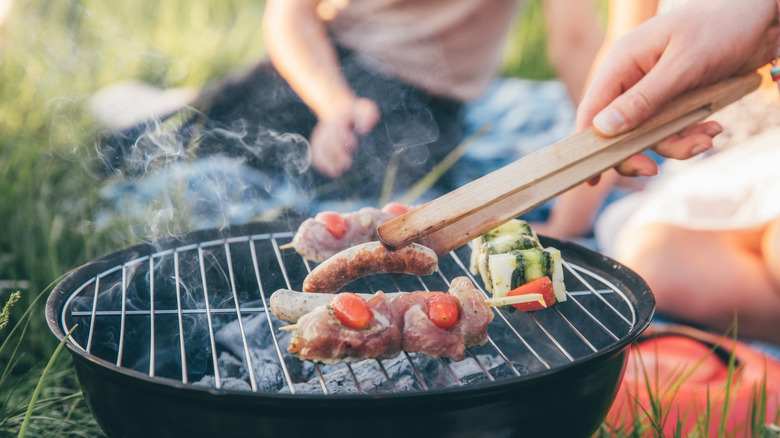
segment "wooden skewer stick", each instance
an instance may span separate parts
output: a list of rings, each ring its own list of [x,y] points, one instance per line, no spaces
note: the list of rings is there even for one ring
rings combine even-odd
[[[289,243],[281,245],[279,247],[280,250],[284,250],[294,248],[294,246],[293,242],[289,242]]]
[[[513,296],[495,297],[485,300],[485,303],[491,306],[498,307],[507,305],[511,305],[525,303],[537,302],[541,303],[543,307],[548,307],[544,301],[542,294],[536,293],[531,293],[529,294],[519,295]]]
[[[278,330],[283,331],[290,331],[295,330],[299,327],[298,326],[297,324],[290,324],[292,325],[283,326],[278,328]]]

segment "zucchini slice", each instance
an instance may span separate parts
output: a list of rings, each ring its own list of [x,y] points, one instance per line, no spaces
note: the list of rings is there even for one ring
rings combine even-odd
[[[489,269],[487,268],[489,255],[504,253],[514,249],[525,249],[535,247],[541,248],[541,245],[536,234],[525,221],[517,219],[512,219],[506,223],[472,240],[471,245],[472,250],[470,260],[469,270],[472,274],[481,276],[487,290],[490,291]]]
[[[490,255],[488,262],[488,270],[490,274],[490,286],[494,297],[503,297],[510,291],[530,281],[546,276],[550,278],[553,283],[556,301],[566,301],[566,292],[563,277],[562,262],[559,250],[549,247],[544,249],[534,248],[519,250],[514,250],[501,254]]]

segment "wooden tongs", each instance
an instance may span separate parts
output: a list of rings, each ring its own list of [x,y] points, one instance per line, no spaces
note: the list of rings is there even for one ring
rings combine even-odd
[[[752,73],[691,91],[670,102],[652,118],[633,130],[612,138],[606,138],[597,134],[590,128],[531,154],[423,205],[378,227],[379,240],[389,249],[394,250],[415,242],[431,248],[440,256],[460,247],[476,237],[538,206],[565,191],[615,166],[629,157],[651,147],[665,138],[703,119],[756,89],[760,82],[760,75]]]

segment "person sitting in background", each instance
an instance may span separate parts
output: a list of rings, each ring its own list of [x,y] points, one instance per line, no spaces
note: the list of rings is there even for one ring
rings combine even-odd
[[[304,204],[312,198],[377,199],[385,186],[391,192],[401,189],[422,176],[460,140],[462,102],[480,95],[499,67],[501,44],[515,14],[516,1],[480,2],[463,1],[399,2],[366,1],[272,0],[266,2],[262,30],[269,57],[250,70],[207,85],[191,105],[195,112],[177,132],[177,141],[189,149],[187,154],[199,157],[224,156],[239,159],[277,181],[290,180],[312,196],[298,201]],[[123,159],[147,144],[130,134],[129,141],[108,152],[110,166],[128,171]],[[275,182],[268,190],[271,196],[280,183]]]
[[[599,249],[621,261],[645,278],[656,296],[659,314],[721,331],[731,326],[737,315],[740,335],[780,343],[780,332],[770,329],[780,316],[780,180],[775,175],[780,158],[780,107],[776,87],[767,79],[761,89],[714,116],[723,123],[726,132],[713,142],[710,137],[722,129],[712,121],[699,125],[697,133],[659,145],[666,154],[683,158],[712,149],[707,156],[681,162],[667,161],[661,165],[661,178],[652,181],[646,188],[610,204],[596,221],[595,232]],[[631,128],[646,118],[665,101],[688,88],[711,83],[735,73],[749,71],[770,59],[777,36],[776,2],[756,0],[754,9],[739,9],[745,19],[735,21],[730,3],[693,1],[651,19],[623,38],[603,61],[586,92],[578,113],[578,127],[587,126],[592,120],[597,130],[610,136]],[[617,172],[609,171],[596,188],[581,186],[563,195],[547,226],[536,227],[538,232],[568,237],[577,235],[592,226],[581,218],[594,217],[600,203],[619,177]],[[613,17],[635,17],[637,24],[653,16],[661,5],[654,1],[613,2]],[[649,176],[656,172],[655,162],[637,155],[618,167],[623,174]],[[692,49],[708,55],[692,59]],[[719,36],[707,32],[717,27]]]
[[[267,2],[262,29],[269,56],[251,69],[205,86],[181,117],[164,117],[133,129],[114,132],[101,157],[111,173],[131,177],[158,170],[154,161],[161,161],[165,169],[177,168],[173,178],[187,177],[181,190],[207,185],[215,194],[206,196],[201,192],[184,198],[197,199],[196,211],[222,209],[218,202],[227,200],[255,207],[229,209],[230,222],[248,220],[245,214],[236,219],[236,212],[293,209],[306,214],[325,209],[353,209],[361,204],[378,205],[393,199],[417,183],[472,133],[473,123],[464,112],[476,102],[481,104],[471,114],[496,105],[481,99],[498,76],[504,40],[517,15],[518,1],[397,1],[275,0]],[[564,65],[564,54],[570,53],[563,75],[566,89],[573,95],[580,95],[591,60],[602,39],[591,3],[567,0],[547,0],[549,45],[553,59]],[[106,194],[112,199],[131,198],[133,193],[175,185],[169,177],[149,176]],[[464,178],[441,177],[426,197],[436,196],[496,168],[493,162],[473,168]],[[173,129],[158,129],[169,120],[185,122]],[[484,143],[470,148],[486,150],[493,146]],[[509,105],[521,108],[526,102],[512,101]],[[559,117],[552,110],[545,117]],[[545,118],[539,129],[549,125]],[[548,102],[533,102],[538,107]]]
[[[295,132],[308,139],[308,154],[311,166],[301,173],[308,187],[329,186],[331,195],[343,199],[353,197],[375,199],[402,192],[421,179],[459,144],[463,135],[463,107],[481,96],[499,71],[503,43],[516,15],[517,1],[384,1],[286,0],[267,2],[263,27],[270,63],[264,63],[238,86],[246,96],[238,106],[234,100],[221,99],[224,103],[211,105],[206,114],[212,123],[226,124],[243,117],[275,132]],[[557,54],[561,45],[572,45],[573,38],[562,34],[572,27],[562,21],[572,19],[571,9],[582,9],[573,2],[549,0],[551,50]],[[589,32],[590,40],[577,52],[580,57],[566,74],[567,87],[575,93],[581,92],[587,70],[600,38]],[[251,164],[265,170],[279,161],[263,151]],[[268,94],[285,96],[286,100],[262,102]],[[595,15],[590,22],[580,14],[580,22],[595,27]],[[570,9],[564,17],[562,3],[570,3]],[[280,115],[289,123],[281,123],[273,113]]]
[[[714,115],[724,125],[724,133],[714,139],[713,149],[702,157],[681,162],[671,161],[662,164],[658,175],[642,190],[631,194],[609,205],[596,222],[595,235],[600,248],[639,273],[648,283],[656,296],[659,313],[665,316],[723,331],[733,324],[736,315],[740,335],[780,343],[780,330],[767,329],[780,319],[780,180],[777,176],[777,165],[780,161],[780,101],[775,83],[765,79],[765,86]]]
[[[112,214],[126,220],[131,216],[164,220],[169,216],[145,213],[150,205],[156,210],[193,210],[186,218],[195,220],[198,227],[210,227],[276,217],[280,211],[294,210],[307,215],[322,210],[345,210],[387,202],[425,176],[463,140],[463,108],[472,106],[498,72],[502,43],[515,15],[516,2],[427,1],[355,1],[277,0],[267,2],[263,28],[270,57],[248,71],[206,86],[188,111],[114,134],[101,157],[111,173],[129,180],[104,189],[104,199],[112,204],[102,222],[110,222]],[[574,101],[580,93],[588,67],[601,39],[591,2],[547,0],[550,52]],[[441,178],[428,197],[450,190],[528,152],[514,147],[498,159],[470,170],[465,178]],[[516,98],[509,107],[534,107]],[[521,130],[534,125],[533,114],[527,114],[530,124],[519,124]],[[488,151],[490,146],[473,144],[471,150]],[[463,161],[460,167],[449,172],[451,176],[471,164]],[[181,199],[184,207],[169,204]]]

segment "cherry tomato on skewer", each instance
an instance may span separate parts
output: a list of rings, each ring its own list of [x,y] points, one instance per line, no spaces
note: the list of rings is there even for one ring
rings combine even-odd
[[[452,327],[457,323],[459,316],[459,309],[456,299],[450,294],[442,292],[429,292],[425,295],[428,306],[428,318],[438,327],[446,330]]]
[[[356,329],[360,329],[368,327],[372,319],[373,313],[365,300],[356,294],[349,292],[344,292],[336,295],[331,301],[330,305],[333,309],[336,317],[341,323],[350,328]]]
[[[314,219],[318,222],[322,223],[325,227],[335,238],[340,239],[345,236],[348,227],[345,218],[338,213],[331,211],[325,211],[317,214]]]
[[[397,217],[410,211],[410,208],[404,204],[396,202],[391,202],[387,204],[382,208],[383,212],[389,213]]]
[[[538,310],[556,304],[553,285],[549,277],[545,276],[524,284],[514,289],[507,293],[507,296],[525,295],[526,294],[537,293],[542,295],[545,306],[538,302],[522,303],[512,305],[519,310],[524,311],[529,311]]]

